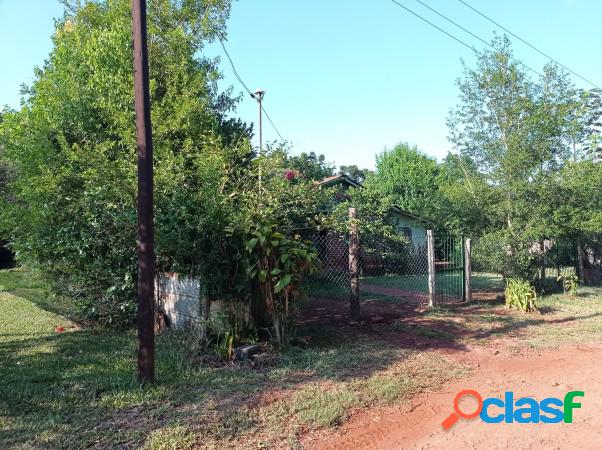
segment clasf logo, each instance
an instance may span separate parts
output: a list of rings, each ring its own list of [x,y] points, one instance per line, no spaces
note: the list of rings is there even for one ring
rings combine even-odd
[[[476,390],[462,390],[455,396],[453,407],[454,411],[442,422],[443,429],[449,430],[460,418],[471,419],[478,417],[484,422],[489,423],[541,423],[573,423],[573,410],[581,407],[581,403],[574,402],[576,397],[584,397],[584,391],[570,391],[565,395],[563,400],[552,397],[546,398],[538,402],[535,398],[524,397],[514,400],[514,392],[505,392],[503,399],[493,397],[484,399]],[[477,402],[477,410],[468,413],[460,409],[460,400],[465,397],[473,397]]]

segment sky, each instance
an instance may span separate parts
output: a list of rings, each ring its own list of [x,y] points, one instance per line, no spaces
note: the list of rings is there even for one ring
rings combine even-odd
[[[226,46],[241,77],[252,90],[265,89],[264,106],[283,137],[292,145],[292,153],[315,151],[337,165],[350,164],[373,169],[376,154],[401,142],[408,142],[440,160],[453,148],[447,139],[446,117],[459,98],[455,82],[462,71],[461,58],[471,65],[475,57],[470,50],[405,11],[390,0],[239,0],[233,2]],[[576,72],[602,86],[602,58],[598,57],[602,40],[602,0],[465,0],[471,5]],[[62,15],[62,6],[57,0],[0,0],[0,104],[16,108],[20,102],[20,84],[32,82],[34,66],[41,66],[51,50],[52,19]],[[421,0],[487,41],[503,32],[456,0]],[[415,0],[397,0],[402,4],[435,23],[467,43],[481,50],[484,45],[426,9]],[[202,50],[206,56],[220,56],[223,75],[220,86],[223,90],[232,85],[235,93],[243,92],[220,46],[214,43]],[[549,60],[513,38],[516,57],[539,71]],[[245,95],[234,114],[248,122],[256,122],[258,114],[256,101]],[[268,121],[264,120],[264,142],[279,139]],[[592,87],[576,77],[572,77],[579,88]]]

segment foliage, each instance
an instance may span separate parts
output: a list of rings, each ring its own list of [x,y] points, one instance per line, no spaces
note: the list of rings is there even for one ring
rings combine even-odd
[[[429,219],[433,208],[433,202],[436,197],[438,168],[436,160],[419,151],[416,146],[412,147],[405,143],[400,143],[391,150],[386,150],[376,156],[376,171],[374,175],[367,178],[365,182],[366,189],[377,192],[382,196],[387,197],[396,205],[419,216]]]
[[[550,224],[556,234],[566,236],[583,236],[602,231],[602,197],[599,193],[599,188],[602,184],[602,164],[587,159],[579,161],[568,161],[561,170],[554,174],[548,181],[546,186],[547,196],[551,200],[547,208],[547,213],[551,219]]]
[[[290,238],[278,231],[278,225],[255,226],[244,229],[247,235],[252,236],[247,242],[247,250],[255,263],[249,267],[249,276],[258,281],[261,294],[272,323],[272,327],[276,344],[281,347],[288,345],[292,332],[293,326],[294,300],[299,296],[302,283],[305,274],[313,272],[317,267],[318,256],[311,242],[301,240],[301,236],[297,234]]]
[[[65,2],[67,10],[64,17],[56,22],[52,52],[26,92],[24,108],[4,115],[0,126],[1,158],[12,174],[2,200],[1,225],[21,260],[40,267],[56,288],[78,298],[89,317],[110,324],[129,324],[135,309],[136,262],[136,173],[130,2],[126,0]],[[157,209],[156,223],[158,266],[196,273],[204,271],[222,256],[231,254],[224,241],[215,238],[227,223],[226,180],[220,176],[224,170],[233,170],[246,158],[245,151],[227,150],[241,148],[250,132],[240,121],[225,118],[237,101],[227,92],[219,93],[217,61],[198,56],[205,45],[223,33],[229,10],[229,1],[189,2],[161,0],[150,3],[148,14],[151,100],[154,142]],[[233,273],[213,271],[226,277]],[[211,254],[213,258],[201,259],[201,255]]]
[[[469,193],[478,209],[468,208],[468,218],[477,217],[471,211],[478,211],[483,218],[480,227],[469,222],[459,225],[499,239],[498,252],[492,263],[504,269],[505,276],[518,277],[524,280],[532,279],[534,257],[531,244],[552,235],[559,235],[559,222],[554,219],[554,211],[562,209],[563,200],[553,187],[574,155],[574,141],[580,130],[578,117],[583,106],[579,93],[570,82],[568,76],[553,65],[545,65],[542,78],[535,80],[530,78],[523,67],[515,60],[507,38],[501,37],[492,42],[495,50],[485,51],[477,57],[476,68],[465,67],[464,75],[457,81],[460,91],[460,102],[449,117],[450,140],[458,149],[463,161],[470,161],[472,165],[463,164],[467,173],[468,191],[457,187],[451,191],[459,204],[467,204],[466,197],[462,193]],[[575,214],[579,208],[571,204],[569,214]],[[589,208],[588,215],[596,217],[596,208]],[[565,229],[562,235],[573,234],[577,231]]]
[[[533,251],[532,239],[527,235],[516,234],[511,234],[504,229],[487,232],[473,242],[473,266],[476,271],[483,271],[501,274],[505,278],[516,278],[528,281],[534,281],[538,268],[538,260],[537,256]]]
[[[323,154],[317,155],[313,152],[307,153],[303,152],[298,155],[287,155],[287,164],[289,168],[295,170],[305,179],[318,181],[332,175],[334,171],[334,165],[327,162]]]
[[[577,139],[577,143],[581,148],[583,154],[590,158],[598,161],[602,160],[602,89],[596,88],[582,93],[582,97],[584,106],[576,118],[580,123],[581,127],[581,131],[578,135]]]
[[[529,282],[511,278],[506,281],[505,298],[505,303],[507,308],[515,308],[525,312],[532,312],[537,311],[536,301],[537,299],[537,295],[534,287]]]
[[[246,253],[246,272],[253,285],[251,289],[255,294],[253,301],[253,315],[256,328],[269,328],[273,330],[273,338],[279,346],[287,345],[291,334],[295,309],[294,303],[299,294],[304,276],[316,268],[317,254],[311,243],[302,239],[300,231],[324,222],[322,214],[329,193],[321,190],[310,180],[291,173],[287,166],[288,161],[282,149],[277,149],[258,159],[253,170],[247,176],[248,183],[239,183],[240,189],[232,198],[239,207],[227,229],[229,237],[243,240]],[[261,169],[261,183],[257,175]]]
[[[366,169],[361,169],[356,165],[340,165],[338,174],[344,174],[350,177],[359,183],[363,183],[369,175],[373,174],[373,171]]]
[[[403,245],[408,243],[407,238],[395,227],[393,219],[393,210],[396,206],[391,196],[384,196],[377,190],[369,188],[370,184],[368,181],[365,188],[357,189],[348,189],[345,200],[336,205],[331,217],[332,221],[331,225],[344,236],[348,235],[350,226],[349,215],[349,208],[353,207],[357,209],[356,223],[360,231],[362,246],[366,248],[373,247],[380,243],[390,243],[396,245]]]
[[[565,268],[557,278],[557,282],[561,282],[565,295],[568,291],[573,297],[577,294],[579,279],[577,275],[574,270],[572,270]]]
[[[490,215],[485,210],[499,199],[495,188],[488,183],[485,176],[478,171],[473,160],[468,156],[449,153],[439,166],[437,181],[438,190],[433,194],[434,206],[429,215],[434,222],[437,228],[454,234],[475,237],[481,235],[493,225]]]

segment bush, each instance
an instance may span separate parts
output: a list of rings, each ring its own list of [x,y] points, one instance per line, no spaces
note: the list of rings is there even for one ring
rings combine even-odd
[[[534,280],[538,271],[538,260],[535,254],[531,252],[532,243],[537,241],[534,239],[530,240],[527,236],[519,237],[513,235],[506,230],[500,230],[491,232],[485,234],[479,238],[474,240],[472,257],[473,271],[496,273],[501,274],[505,279],[516,278],[524,280]]]
[[[505,292],[505,303],[507,308],[515,308],[525,312],[532,312],[537,311],[536,301],[537,295],[533,286],[527,281],[516,279],[508,279],[507,282]]]
[[[10,240],[19,260],[41,269],[49,282],[63,294],[76,297],[85,316],[105,324],[132,324],[136,294],[136,152],[131,51],[131,8],[129,0],[69,2],[65,16],[56,21],[52,50],[43,67],[38,69],[20,111],[2,113],[0,124],[0,234]],[[222,201],[227,190],[222,175],[230,176],[232,168],[249,164],[245,157],[230,150],[237,141],[243,148],[250,133],[245,124],[226,118],[237,101],[227,92],[218,92],[219,72],[215,61],[200,56],[203,46],[224,32],[230,2],[184,2],[172,0],[149,3],[150,77],[155,160],[156,232],[157,269],[174,269],[195,276],[228,250],[221,237],[228,222]],[[212,267],[216,274],[223,267]]]
[[[575,296],[577,294],[577,290],[579,281],[579,277],[577,275],[574,270],[564,268],[561,273],[557,278],[557,282],[561,282],[563,289],[564,294],[570,291],[571,296]]]

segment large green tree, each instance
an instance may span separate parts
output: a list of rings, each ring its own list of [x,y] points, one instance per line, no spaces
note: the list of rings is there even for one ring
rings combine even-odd
[[[376,156],[376,170],[374,175],[367,177],[365,183],[366,189],[372,190],[389,199],[398,206],[413,213],[428,219],[432,218],[433,205],[437,192],[437,182],[438,168],[437,161],[423,153],[415,146],[411,146],[406,143],[400,143],[390,150],[386,150]]]
[[[0,128],[3,162],[10,167],[9,191],[2,199],[2,226],[21,259],[40,266],[56,286],[80,298],[86,313],[111,323],[121,318],[127,321],[134,310],[136,227],[136,183],[130,0],[65,1],[65,16],[56,22],[52,50],[43,67],[36,69],[34,83],[26,90],[22,109],[4,115]],[[228,92],[218,92],[217,81],[220,77],[216,60],[201,56],[204,46],[223,34],[230,7],[229,0],[184,1],[152,0],[148,6],[150,81],[155,158],[157,252],[160,267],[193,273],[203,270],[202,252],[219,253],[220,240],[211,241],[228,222],[225,199],[227,180],[224,175],[249,162],[251,153],[243,148],[250,131],[243,123],[226,117],[237,102]],[[237,143],[241,150],[227,150]]]
[[[452,112],[449,119],[450,139],[462,156],[471,160],[486,188],[474,190],[475,199],[486,218],[488,230],[499,247],[499,253],[507,257],[507,274],[529,277],[533,259],[530,251],[532,243],[550,234],[551,218],[548,212],[554,197],[546,192],[547,183],[574,155],[572,143],[579,131],[575,120],[582,105],[578,93],[565,74],[553,65],[545,66],[541,78],[534,80],[513,56],[508,38],[503,37],[493,40],[494,50],[481,53],[474,68],[466,67],[463,76],[457,81],[460,92],[460,102]]]

